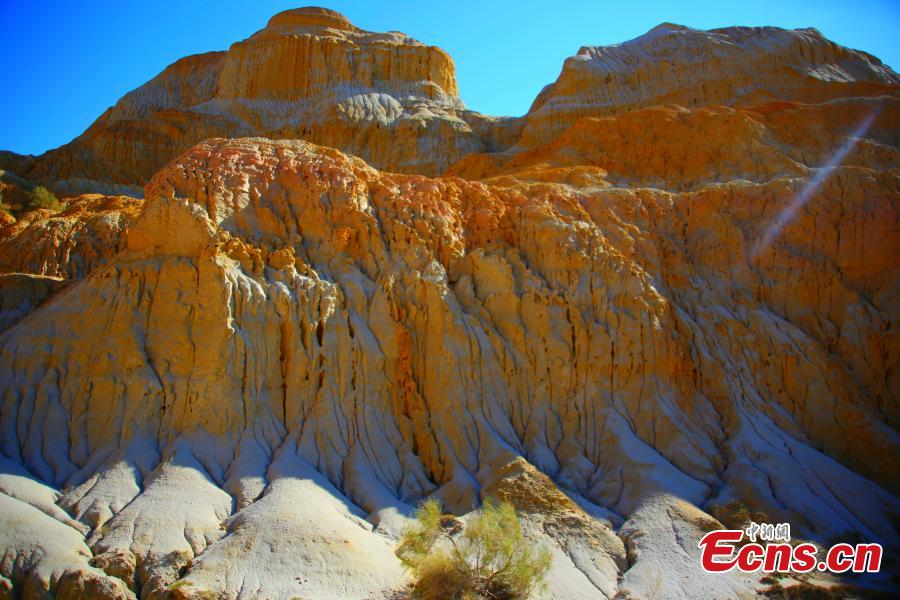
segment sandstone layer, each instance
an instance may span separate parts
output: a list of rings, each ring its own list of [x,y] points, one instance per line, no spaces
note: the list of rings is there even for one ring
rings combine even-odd
[[[388,542],[349,523],[396,534],[396,515],[430,493],[461,514],[475,506],[508,466],[522,457],[546,474],[535,536],[559,547],[558,569],[568,568],[586,583],[556,590],[559,597],[614,595],[628,562],[610,521],[557,534],[546,522],[559,509],[586,515],[555,487],[630,524],[652,498],[663,517],[699,530],[673,508],[675,497],[699,507],[736,498],[822,538],[855,530],[895,545],[890,516],[896,509],[896,384],[884,320],[895,314],[893,262],[843,280],[834,263],[873,262],[860,246],[803,236],[804,223],[756,263],[749,260],[750,243],[803,183],[788,178],[710,188],[682,195],[651,189],[616,188],[587,191],[546,184],[499,188],[462,180],[384,174],[333,150],[296,142],[246,139],[205,141],[155,176],[146,188],[147,206],[128,234],[127,249],[2,337],[4,453],[65,493],[58,503],[93,530],[88,540],[95,555],[120,554],[137,567],[127,575],[145,598],[163,594],[181,577],[180,589],[228,594],[238,588],[272,598],[299,592],[289,574],[299,571],[322,598],[382,592],[402,580]],[[894,204],[864,192],[867,184],[897,194],[870,169],[844,166],[832,179],[845,189],[837,205],[807,216],[818,231],[849,229],[843,239],[872,240],[878,227],[897,221]],[[270,548],[294,561],[260,575],[255,567]],[[293,536],[270,524],[291,506],[287,523],[306,524]],[[810,312],[815,291],[829,280],[828,304]],[[226,563],[237,581],[217,580]],[[68,433],[63,438],[46,431],[48,421]],[[335,564],[363,570],[334,575]],[[875,469],[865,458],[886,457]]]
[[[618,114],[640,108],[671,104],[692,108],[713,105],[750,106],[778,101],[817,103],[841,97],[878,95],[896,91],[900,77],[874,56],[835,44],[813,29],[787,30],[775,27],[732,27],[705,31],[665,22],[642,36],[621,44],[582,47],[576,55],[566,60],[559,78],[540,93],[526,116],[524,144],[550,140],[580,117]]]
[[[46,209],[32,211],[0,228],[0,273],[27,273],[55,277],[78,279],[114,256],[125,244],[125,234],[142,208],[142,200],[124,196],[105,197],[93,193],[67,199],[62,211],[55,213]]]
[[[0,156],[0,165],[32,180],[49,183],[61,193],[101,192],[138,194],[151,175],[184,150],[206,138],[256,135],[272,138],[300,138],[343,149],[387,170],[435,174],[465,154],[494,148],[493,139],[509,137],[503,121],[467,111],[458,94],[453,62],[445,52],[398,32],[374,33],[355,28],[344,16],[326,9],[306,8],[286,11],[273,17],[265,28],[226,51],[190,56],[175,62],[152,80],[128,94],[71,143],[36,158]]]
[[[635,73],[656,64],[643,54],[661,47],[673,67],[716,68],[723,84],[697,84],[685,70],[677,99],[653,82],[642,100],[591,78],[568,84],[570,65],[519,125],[496,122],[507,141],[523,123],[530,129],[511,147],[457,146],[427,132],[462,117],[447,55],[398,35],[362,32],[331,11],[304,9],[275,15],[266,29],[222,54],[192,57],[114,110],[128,135],[181,102],[223,115],[332,102],[338,89],[377,89],[393,98],[409,93],[433,103],[403,168],[423,174],[386,172],[347,152],[297,139],[182,137],[168,149],[194,144],[150,176],[141,200],[94,195],[67,200],[63,213],[31,212],[0,231],[0,346],[0,588],[26,597],[185,598],[391,598],[408,581],[393,552],[399,532],[420,500],[433,496],[462,518],[487,499],[509,500],[519,509],[529,541],[546,546],[555,558],[543,599],[753,597],[766,591],[761,573],[713,575],[699,569],[697,541],[718,523],[715,507],[736,501],[775,522],[790,521],[795,539],[879,541],[891,555],[900,546],[898,484],[900,265],[900,125],[896,75],[871,56],[835,46],[815,33],[752,28],[703,32],[665,26],[599,56],[643,48],[628,66]],[[380,132],[348,117],[362,156],[378,165]],[[779,40],[808,70],[772,68]],[[217,74],[187,98],[172,82],[212,71]],[[589,110],[569,110],[561,99],[567,84],[591,102]],[[144,171],[140,138],[122,137]],[[83,164],[106,168],[97,154]],[[748,72],[764,82],[750,91]],[[889,574],[869,583],[889,588]]]

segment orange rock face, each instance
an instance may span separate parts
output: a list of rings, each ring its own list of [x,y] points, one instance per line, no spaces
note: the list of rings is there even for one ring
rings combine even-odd
[[[289,101],[322,97],[323,92],[342,87],[380,89],[396,97],[406,94],[427,98],[454,97],[458,94],[453,63],[448,55],[436,47],[426,46],[400,33],[374,34],[358,29],[341,15],[325,9],[297,9],[278,14],[271,19],[266,28],[245,41],[234,44],[226,55],[218,83],[217,98]]]
[[[0,231],[0,273],[26,273],[65,278],[81,278],[94,268],[107,261],[124,247],[124,233],[131,225],[142,208],[143,201],[126,196],[108,197],[91,194],[68,199],[63,210],[57,213],[42,209],[27,213],[17,221],[13,220]]]
[[[63,213],[32,212],[0,230],[0,271],[26,273],[0,276],[0,500],[16,526],[0,528],[0,544],[9,555],[36,557],[0,568],[8,587],[104,597],[243,597],[389,598],[406,582],[392,546],[416,503],[431,495],[462,516],[488,498],[510,501],[519,509],[526,535],[555,556],[544,598],[744,597],[764,589],[760,574],[712,575],[699,569],[697,541],[717,523],[715,506],[736,501],[816,542],[855,537],[897,548],[900,542],[894,519],[900,508],[898,322],[900,110],[895,74],[868,55],[835,46],[814,32],[748,28],[704,32],[666,26],[618,47],[585,50],[519,123],[483,120],[466,132],[447,55],[397,34],[364,33],[330,10],[304,9],[276,15],[265,29],[225,53],[189,58],[125,99],[103,118],[132,134],[164,113],[189,123],[269,123],[278,114],[286,136],[297,134],[284,107],[328,106],[334,120],[302,122],[340,149],[351,139],[364,158],[298,139],[216,137],[193,145],[152,175],[143,190],[145,200],[90,195],[68,200]],[[213,71],[209,89],[195,86],[191,109],[170,107],[165,85]],[[403,124],[421,118],[419,133],[381,147]],[[458,146],[431,127],[446,127],[483,141]],[[423,116],[391,107],[410,93]],[[378,160],[393,160],[410,174],[377,170]],[[681,85],[655,73],[664,63]],[[99,140],[115,127],[94,129]]]
[[[707,31],[665,23],[638,38],[621,44],[598,47],[584,46],[576,56],[567,59],[559,78],[538,96],[526,117],[524,142],[549,141],[580,117],[615,114],[656,105],[674,104],[690,108],[713,105],[750,106],[777,101],[817,103],[840,97],[877,95],[896,91],[900,77],[876,58],[866,53],[842,47],[826,39],[815,29],[786,30],[773,27],[732,27]]]
[[[155,78],[121,99],[76,140],[31,162],[0,156],[0,164],[30,179],[51,183],[59,192],[78,193],[89,191],[137,194],[152,174],[181,152],[206,138],[258,135],[270,138],[302,138],[357,154],[382,169],[436,174],[467,153],[485,150],[508,137],[502,129],[495,134],[496,120],[467,110],[458,95],[453,62],[445,52],[397,32],[373,33],[354,27],[343,16],[325,9],[306,8],[287,11],[272,18],[266,28],[225,51],[187,57],[171,65]]]

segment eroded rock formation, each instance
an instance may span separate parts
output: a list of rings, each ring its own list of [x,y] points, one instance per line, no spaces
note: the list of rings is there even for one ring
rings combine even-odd
[[[636,73],[647,68],[649,49],[663,48],[673,67],[737,60],[731,43],[749,57],[741,69],[719,68],[715,86],[675,74],[637,102],[624,102],[621,89],[593,79],[567,84],[571,64],[519,125],[497,122],[507,138],[525,124],[525,135],[503,152],[491,152],[461,117],[449,57],[398,34],[363,33],[332,11],[305,9],[276,15],[266,29],[222,54],[190,57],[126,98],[101,120],[121,119],[124,144],[148,178],[143,201],[94,196],[70,200],[59,216],[37,211],[0,231],[0,271],[26,273],[0,277],[0,473],[1,586],[26,595],[175,598],[382,598],[403,587],[405,575],[393,553],[395,539],[416,503],[431,495],[462,516],[488,498],[509,500],[519,508],[527,535],[555,555],[546,598],[752,596],[764,588],[759,574],[710,575],[699,570],[697,540],[718,524],[711,507],[737,501],[793,525],[795,537],[821,542],[852,535],[897,549],[898,417],[898,78],[873,57],[835,46],[812,32],[748,29],[701,32],[666,26],[626,45],[587,53],[597,59],[644,47],[625,64]],[[196,143],[150,177],[136,126],[187,110],[189,119],[267,119],[281,108],[330,104],[347,88],[371,90],[349,104],[333,134],[285,131],[272,137],[308,137],[417,174],[388,173],[337,149],[295,139],[215,138]],[[422,125],[386,159],[379,132],[422,118]],[[417,116],[406,103],[385,123],[366,111],[410,95],[431,115]],[[591,109],[544,114],[565,89],[576,90]],[[776,48],[810,67],[796,72],[766,67]],[[749,72],[758,74],[765,90],[737,92]],[[105,169],[102,156],[87,153],[83,164]],[[166,153],[198,140],[175,136]],[[208,84],[181,86],[215,71]],[[452,163],[445,177],[427,176]]]
[[[46,209],[34,210],[11,222],[0,230],[0,273],[29,273],[46,276],[78,279],[112,257],[125,246],[125,233],[140,211],[143,201],[126,196],[104,197],[93,193],[67,199],[64,210],[56,213]]]
[[[467,111],[458,94],[453,62],[445,52],[398,32],[374,33],[355,28],[344,16],[326,9],[304,8],[282,12],[271,19],[267,27],[224,52],[214,52],[182,58],[146,84],[126,95],[73,142],[33,160],[0,156],[0,165],[28,178],[48,183],[61,192],[138,193],[150,176],[185,149],[207,138],[256,135],[272,138],[302,138],[359,155],[377,167],[397,171],[437,174],[466,153],[487,150],[512,141],[504,121]]]
[[[818,103],[841,97],[877,95],[895,91],[900,79],[895,72],[867,53],[842,47],[826,39],[815,29],[787,30],[775,27],[732,27],[706,31],[665,22],[635,40],[608,46],[586,46],[566,61],[558,80],[541,91],[526,117],[525,141],[549,141],[580,117],[604,116],[652,106],[673,104],[689,108],[713,105],[750,106],[778,101]]]

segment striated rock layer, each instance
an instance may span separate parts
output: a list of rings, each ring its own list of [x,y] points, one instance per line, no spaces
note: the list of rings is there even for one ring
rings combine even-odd
[[[5,395],[2,414],[3,452],[47,483],[68,489],[58,503],[92,529],[87,541],[96,555],[126,556],[127,577],[145,598],[161,595],[179,579],[178,589],[284,597],[310,586],[318,597],[360,597],[401,584],[401,575],[385,535],[397,534],[397,516],[429,493],[463,514],[488,494],[517,499],[532,483],[496,484],[521,456],[548,476],[521,506],[535,513],[533,535],[558,549],[556,598],[643,589],[642,569],[653,570],[653,550],[636,541],[637,562],[629,567],[614,521],[640,539],[644,521],[670,520],[686,539],[698,539],[704,518],[679,509],[739,499],[820,539],[853,532],[896,545],[891,516],[897,509],[896,360],[884,322],[896,315],[894,258],[866,254],[866,244],[803,235],[803,230],[844,231],[843,240],[870,240],[889,222],[888,239],[896,242],[896,205],[874,191],[896,192],[896,176],[882,179],[870,167],[844,166],[831,179],[837,201],[803,217],[782,241],[753,262],[752,243],[803,183],[803,178],[732,184],[681,194],[646,188],[581,189],[546,184],[494,187],[464,180],[383,174],[334,150],[294,142],[244,139],[206,141],[157,174],[146,188],[147,206],[128,234],[127,249],[1,337]],[[668,585],[683,592],[717,584],[725,594],[751,589],[753,582],[712,576]],[[574,511],[576,521],[560,532],[552,520],[557,510]],[[558,484],[602,518],[596,521],[555,489]],[[872,269],[842,276],[838,265],[871,262]],[[273,550],[285,559],[260,572],[257,565]],[[48,433],[48,421],[67,434]]]
[[[545,599],[752,597],[767,590],[761,574],[710,575],[699,568],[697,541],[720,524],[710,513],[734,500],[774,522],[790,521],[795,539],[878,541],[891,556],[899,546],[898,380],[900,136],[895,74],[869,56],[836,47],[814,33],[769,30],[674,31],[697,41],[676,45],[664,26],[632,44],[662,43],[673,65],[726,52],[736,35],[763,82],[773,37],[806,40],[796,51],[809,65],[842,65],[846,85],[816,87],[806,75],[774,74],[769,96],[710,95],[659,107],[653,97],[602,113],[608,89],[590,80],[579,84],[600,112],[559,111],[546,122],[539,112],[564,86],[551,87],[535,105],[520,143],[502,152],[427,153],[427,143],[408,156],[454,162],[444,177],[384,172],[337,149],[294,140],[212,138],[192,146],[149,178],[142,200],[91,195],[68,200],[63,213],[33,212],[0,230],[0,382],[0,589],[27,597],[184,598],[391,598],[407,581],[392,550],[415,504],[431,495],[462,516],[490,497],[515,503],[530,541],[548,547],[554,558]],[[452,66],[438,50],[359,30],[332,11],[305,9],[275,16],[266,29],[224,54],[186,59],[139,102],[135,91],[116,108],[129,124],[152,121],[170,103],[236,107],[304,106],[342,86],[386,89],[453,103]],[[190,86],[192,98],[165,83],[207,72],[204,62],[219,65],[210,87]],[[362,118],[360,146],[381,152]],[[413,71],[394,52],[420,52]],[[323,71],[314,56],[325,51],[335,70]],[[351,42],[361,49],[341,63]]]
[[[182,58],[146,84],[126,95],[74,141],[33,160],[0,155],[0,165],[36,181],[52,182],[57,190],[69,193],[93,192],[137,194],[152,174],[184,150],[206,138],[257,135],[273,138],[301,138],[349,151],[384,169],[435,174],[466,153],[493,149],[493,138],[508,138],[502,121],[467,111],[458,94],[453,62],[445,52],[397,32],[373,33],[355,27],[341,15],[325,9],[305,8],[286,11],[271,18],[267,27],[224,52],[214,52]]]
[[[140,212],[143,202],[134,198],[123,196],[108,197],[94,194],[87,194],[68,199],[63,210],[57,213],[44,209],[29,212],[0,229],[0,273],[26,273],[65,278],[80,278],[115,255],[125,244],[125,233]]]
[[[467,154],[525,148],[549,142],[580,118],[610,115],[658,105],[673,104],[691,108],[718,104],[749,106],[780,100],[818,103],[836,98],[894,93],[900,85],[900,77],[872,55],[835,45],[815,30],[737,27],[705,31],[664,23],[635,40],[610,46],[586,46],[566,61],[558,80],[544,89],[524,118],[494,118],[468,110],[459,98],[452,59],[439,48],[427,46],[399,32],[377,33],[360,30],[339,14],[319,7],[288,10],[273,17],[264,29],[225,51],[184,57],[110,108],[84,133],[69,144],[35,158],[0,152],[0,166],[66,193],[101,192],[139,194],[141,187],[161,166],[194,144],[210,137],[262,136],[275,139],[304,139],[360,156],[378,169],[436,175]]]
[[[524,143],[547,142],[581,117],[616,114],[657,105],[674,104],[690,108],[712,105],[750,106],[777,101],[817,103],[840,97],[876,95],[895,92],[900,84],[900,76],[875,57],[863,52],[842,47],[826,39],[815,29],[786,30],[774,27],[733,27],[704,31],[665,22],[635,40],[608,46],[585,46],[573,57],[566,60],[559,78],[540,93],[525,118]]]

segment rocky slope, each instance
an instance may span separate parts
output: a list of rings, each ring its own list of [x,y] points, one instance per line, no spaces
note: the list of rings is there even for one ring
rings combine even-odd
[[[838,47],[810,32],[749,29],[683,33],[691,42],[679,46],[658,28],[631,46],[665,42],[670,63],[718,64],[724,37],[740,35],[744,69],[719,69],[715,93],[656,107],[661,91],[626,103],[623,90],[582,79],[579,93],[592,107],[543,118],[571,66],[519,124],[531,129],[506,151],[489,153],[474,130],[456,129],[472,146],[449,143],[442,127],[470,115],[457,106],[450,59],[401,35],[362,33],[333,12],[305,9],[275,16],[266,29],[222,55],[189,58],[140,98],[133,92],[115,108],[131,133],[177,103],[214,106],[217,117],[276,106],[306,107],[350,86],[398,97],[410,92],[437,104],[409,140],[404,174],[385,172],[338,149],[296,139],[212,138],[193,145],[148,178],[143,200],[93,196],[70,199],[58,216],[36,211],[0,232],[0,343],[0,588],[28,597],[185,598],[387,598],[403,587],[406,577],[393,553],[396,537],[417,502],[431,495],[462,516],[488,498],[508,499],[520,509],[528,537],[555,555],[546,599],[753,597],[767,588],[758,574],[707,575],[699,568],[697,540],[718,524],[716,507],[735,501],[793,526],[794,537],[818,541],[858,538],[900,547],[898,484],[898,197],[900,178],[897,76],[870,56]],[[788,56],[820,73],[844,72],[842,85],[816,87],[803,70],[767,69],[775,39],[802,37]],[[386,159],[379,135],[363,117],[345,126],[371,164]],[[758,73],[769,92],[727,96],[747,73]],[[213,64],[215,82],[181,91],[162,82],[196,78]],[[142,170],[140,139],[121,138]],[[350,39],[359,49],[353,60],[340,62]],[[326,49],[329,62],[348,69],[321,71]],[[99,155],[84,154],[85,165],[104,165]],[[391,128],[412,119],[406,106]],[[630,67],[649,69],[646,56]],[[516,127],[499,121],[504,136]]]
[[[125,196],[108,197],[92,193],[68,199],[63,210],[55,213],[44,208],[26,213],[0,230],[0,272],[13,273],[30,273],[47,276],[78,279],[111,258],[124,247],[125,234],[139,214],[143,204],[141,200]]]
[[[558,80],[541,91],[526,117],[525,142],[548,141],[580,117],[611,115],[649,106],[672,104],[690,108],[712,105],[749,106],[777,101],[817,103],[840,97],[878,95],[895,91],[900,82],[900,76],[875,57],[863,52],[842,47],[826,39],[815,29],[786,30],[774,27],[733,27],[704,31],[665,22],[634,40],[610,46],[586,46],[566,61]]]

